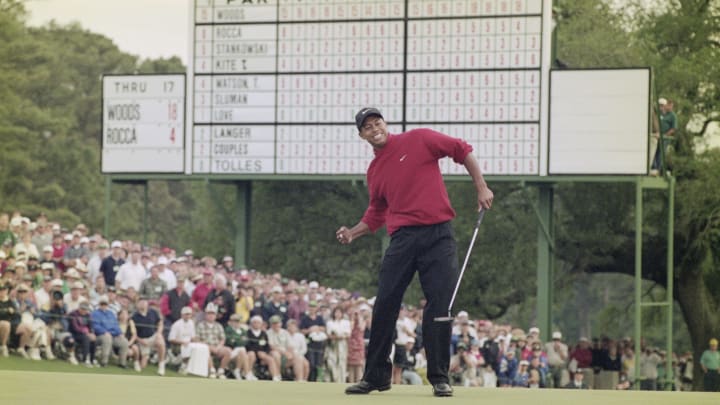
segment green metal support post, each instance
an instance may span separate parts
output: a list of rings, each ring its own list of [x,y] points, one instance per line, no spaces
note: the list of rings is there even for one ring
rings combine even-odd
[[[111,203],[111,192],[112,180],[109,176],[105,176],[105,202],[104,225],[104,237],[110,239],[110,225]]]
[[[234,259],[236,264],[242,267],[246,267],[249,262],[249,249],[251,218],[251,205],[252,181],[240,181],[236,183],[235,236],[235,250]]]
[[[640,375],[641,334],[642,320],[642,296],[641,292],[642,282],[642,241],[643,223],[642,219],[643,211],[642,207],[643,201],[643,191],[641,179],[637,179],[636,186],[635,221],[635,291],[635,309],[634,332],[634,350],[635,356],[634,381],[637,383],[633,385],[635,390],[639,389]]]
[[[666,372],[665,390],[672,390],[673,376],[672,360],[673,346],[673,315],[674,293],[674,207],[675,177],[668,177],[668,203],[667,246],[667,276],[666,295],[667,304],[666,335],[666,362],[665,366]]]
[[[144,189],[143,217],[143,246],[148,246],[148,220],[149,198],[149,188],[148,181],[145,181],[143,185]]]
[[[551,248],[553,244],[554,231],[552,213],[553,215],[553,205],[554,189],[552,184],[542,184],[538,186],[538,195],[539,199],[538,210],[538,216],[539,223],[538,227],[537,274],[537,311],[538,326],[541,332],[541,339],[544,341],[550,341],[552,322],[553,287],[554,271],[554,253]]]

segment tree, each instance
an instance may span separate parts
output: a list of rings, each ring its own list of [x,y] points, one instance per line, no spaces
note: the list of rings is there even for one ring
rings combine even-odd
[[[635,4],[631,9],[622,9],[618,16],[632,16],[632,22],[625,21],[621,31],[629,46],[621,48],[607,60],[613,60],[631,50],[644,64],[654,66],[658,94],[675,99],[680,123],[675,159],[673,165],[677,183],[675,242],[675,296],[686,321],[695,353],[696,364],[709,338],[720,334],[720,315],[716,310],[720,293],[718,269],[718,235],[720,231],[717,208],[720,204],[717,193],[707,190],[716,190],[719,185],[720,156],[717,151],[697,155],[692,148],[692,137],[706,135],[707,124],[716,119],[720,106],[717,85],[720,81],[720,67],[716,62],[720,57],[717,39],[720,35],[720,8],[716,2],[696,0],[682,0],[669,3],[665,9],[647,10]],[[559,243],[562,259],[572,264],[573,269],[592,273],[605,272],[632,274],[634,258],[634,237],[630,189],[620,186],[598,187],[569,186],[561,198],[565,201],[559,215]],[[648,236],[643,251],[643,278],[665,286],[665,240],[662,230],[666,214],[662,201],[650,199],[650,209],[646,212],[644,233]],[[572,66],[582,66],[582,49],[573,47],[580,38],[594,45],[599,36],[592,40],[582,36],[581,20],[593,25],[579,14],[568,12],[568,21],[577,18],[575,30],[568,29],[573,25],[563,25],[559,42],[566,58]],[[696,129],[685,127],[690,117],[702,117],[705,123]],[[695,389],[701,386],[699,372],[695,381]],[[601,49],[590,46],[591,52]],[[598,213],[589,218],[588,212]]]

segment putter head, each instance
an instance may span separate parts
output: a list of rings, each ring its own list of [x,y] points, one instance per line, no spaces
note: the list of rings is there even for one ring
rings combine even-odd
[[[435,323],[436,322],[452,322],[454,319],[454,317],[450,316],[445,316],[443,317],[436,317],[433,319]]]

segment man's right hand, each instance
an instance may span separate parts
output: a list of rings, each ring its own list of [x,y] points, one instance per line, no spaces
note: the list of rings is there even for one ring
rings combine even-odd
[[[336,237],[338,241],[342,244],[349,244],[353,241],[352,235],[349,229],[345,226],[341,226],[336,232]]]

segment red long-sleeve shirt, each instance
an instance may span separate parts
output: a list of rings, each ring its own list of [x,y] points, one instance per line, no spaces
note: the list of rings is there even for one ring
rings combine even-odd
[[[370,230],[374,232],[385,223],[389,235],[393,234],[400,227],[405,226],[437,224],[451,220],[455,216],[455,212],[451,206],[439,167],[438,160],[445,157],[450,157],[457,163],[461,165],[472,150],[471,146],[463,140],[451,137],[427,128],[420,128],[396,135],[389,134],[386,144],[380,149],[374,149],[375,156],[367,171],[367,180],[370,197],[369,205],[361,221],[369,226]]]

